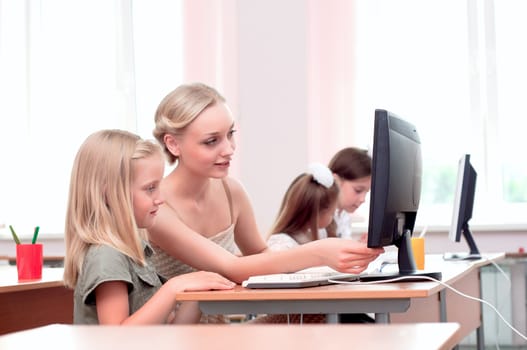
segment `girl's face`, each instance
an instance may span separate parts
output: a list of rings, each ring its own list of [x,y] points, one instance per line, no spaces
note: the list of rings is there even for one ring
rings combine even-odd
[[[163,177],[164,171],[164,158],[160,155],[153,155],[151,156],[133,161],[133,179],[131,185],[134,216],[137,224],[139,228],[148,228],[153,225],[159,206],[164,203],[159,190],[159,185]]]
[[[352,213],[364,203],[367,194],[370,190],[371,184],[371,177],[369,176],[354,180],[345,180],[337,176],[336,175],[337,182],[339,186],[340,191],[339,193],[338,208],[347,212]]]
[[[176,138],[175,155],[179,157],[178,167],[182,166],[195,173],[205,177],[220,178],[227,176],[232,156],[236,147],[233,136],[234,132],[234,121],[231,112],[225,103],[218,103],[207,108],[190,124],[186,128],[183,134]]]
[[[319,228],[325,228],[332,222],[335,211],[337,206],[337,202],[336,202],[328,208],[321,211],[320,211],[318,219]]]

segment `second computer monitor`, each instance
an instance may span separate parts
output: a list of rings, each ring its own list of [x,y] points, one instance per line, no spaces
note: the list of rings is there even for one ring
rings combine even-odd
[[[455,242],[460,242],[462,235],[469,246],[470,251],[467,253],[445,253],[445,259],[479,259],[481,256],[469,227],[469,222],[472,217],[476,187],[477,173],[471,163],[469,154],[465,154],[460,159],[458,163],[458,168],[457,183],[454,201],[452,220],[449,235],[450,239]]]

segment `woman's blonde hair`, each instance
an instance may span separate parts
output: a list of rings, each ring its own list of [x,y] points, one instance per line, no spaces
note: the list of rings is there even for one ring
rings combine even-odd
[[[66,250],[64,266],[64,282],[69,288],[74,288],[81,270],[86,253],[90,245],[109,245],[141,264],[145,264],[142,240],[147,240],[146,231],[138,229],[134,217],[131,189],[133,177],[132,164],[134,160],[145,158],[155,155],[162,157],[161,148],[154,142],[143,140],[137,135],[121,130],[101,130],[90,135],[81,146],[74,161],[71,176],[65,226],[65,242]]]
[[[169,150],[164,143],[164,136],[167,134],[178,135],[207,108],[212,106],[219,102],[225,102],[225,98],[221,95],[213,88],[201,83],[193,83],[179,86],[165,97],[158,106],[155,116],[155,127],[152,134],[163,147],[169,164],[174,164],[177,159]]]
[[[283,198],[277,218],[270,231],[270,234],[282,233],[286,233],[290,235],[296,240],[296,235],[310,231],[313,240],[318,239],[319,215],[321,211],[330,209],[332,205],[336,203],[339,191],[337,184],[335,182],[328,188],[317,182],[311,174],[303,173],[294,179]],[[326,229],[329,237],[336,237],[336,226],[333,220]]]

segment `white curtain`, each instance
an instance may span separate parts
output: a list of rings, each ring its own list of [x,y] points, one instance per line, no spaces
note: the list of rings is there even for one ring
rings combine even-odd
[[[149,8],[145,3],[128,0],[101,0],[87,1],[45,0],[12,1],[1,0],[0,6],[0,224],[13,226],[22,236],[31,234],[34,226],[39,225],[43,234],[62,233],[71,168],[76,151],[88,134],[103,128],[121,128],[152,138],[154,108],[164,94],[181,82],[181,28],[180,1],[158,1]]]
[[[292,0],[286,4],[277,0],[158,0],[150,1],[114,0],[72,1],[66,0],[0,0],[0,226],[11,224],[30,235],[34,226],[39,225],[43,233],[62,233],[71,164],[81,141],[90,133],[101,128],[125,128],[150,139],[155,108],[164,95],[183,82],[201,81],[214,86],[226,96],[237,121],[239,143],[231,174],[245,183],[254,203],[258,222],[264,229],[274,217],[284,188],[308,161],[327,161],[337,149],[350,145],[370,148],[374,108],[386,108],[417,125],[423,143],[424,171],[422,199],[418,221],[448,226],[452,207],[457,161],[462,153],[471,153],[478,175],[477,206],[473,216],[482,223],[523,223],[527,196],[527,167],[522,153],[527,146],[522,98],[523,85],[527,78],[527,47],[521,37],[526,25],[522,19],[527,10],[524,1],[392,0]],[[260,8],[267,18],[253,12]],[[269,191],[262,181],[276,189]]]

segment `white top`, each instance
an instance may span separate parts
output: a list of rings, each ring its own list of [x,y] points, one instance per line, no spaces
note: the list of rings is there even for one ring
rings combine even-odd
[[[270,250],[276,251],[280,251],[287,250],[302,244],[310,242],[312,239],[307,233],[296,234],[297,241],[290,235],[286,233],[277,233],[270,236],[267,241],[267,245]],[[319,235],[319,239],[327,238],[327,234],[324,228],[318,231]]]
[[[269,249],[273,251],[282,251],[290,249],[299,245],[289,234],[283,233],[276,233],[278,234],[273,234],[268,238],[267,243]]]
[[[347,211],[343,210],[336,210],[334,215],[334,219],[336,223],[337,227],[336,232],[336,236],[342,238],[347,239],[351,239],[352,235],[352,224],[351,215]]]
[[[336,209],[334,216],[334,220],[336,224],[336,236],[340,238],[351,239],[352,235],[352,220],[350,214],[344,210],[340,210]],[[327,238],[327,232],[325,228],[319,230],[319,238]]]

